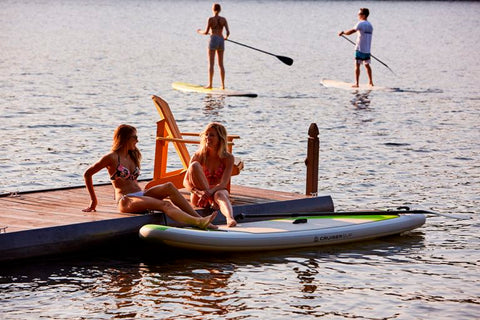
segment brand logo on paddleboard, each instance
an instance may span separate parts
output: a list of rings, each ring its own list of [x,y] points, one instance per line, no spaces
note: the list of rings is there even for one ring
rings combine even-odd
[[[315,236],[314,238],[314,242],[327,241],[334,240],[347,239],[352,237],[353,235],[353,233],[344,233],[340,234],[336,234],[320,236]]]

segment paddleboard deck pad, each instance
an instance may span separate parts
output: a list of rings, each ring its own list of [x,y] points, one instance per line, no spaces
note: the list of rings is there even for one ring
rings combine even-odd
[[[377,86],[371,86],[367,84],[360,84],[359,87],[353,87],[353,85],[355,84],[342,81],[327,79],[323,79],[321,82],[322,85],[328,88],[335,88],[339,89],[355,91],[355,90],[360,91],[358,90],[365,91],[398,91],[394,88],[383,87]]]
[[[240,251],[257,251],[319,246],[359,241],[397,234],[417,228],[425,223],[425,216],[421,214],[404,214],[400,215],[388,214],[380,214],[376,215],[344,215],[292,217],[260,221],[240,223],[235,227],[229,229],[225,225],[219,226],[219,230],[203,230],[192,228],[181,228],[150,224],[142,227],[139,232],[139,237],[150,242],[165,244],[169,246],[193,250],[233,252]]]
[[[181,82],[172,82],[172,88],[183,92],[193,92],[214,95],[228,96],[249,97],[255,97],[259,96],[255,93],[233,90],[228,89],[214,88],[208,89],[202,86],[198,85]]]

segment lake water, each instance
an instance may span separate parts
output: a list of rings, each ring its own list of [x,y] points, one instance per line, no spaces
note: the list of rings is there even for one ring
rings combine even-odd
[[[243,172],[232,181],[236,184],[302,193],[305,189],[305,164],[308,126],[316,122],[320,131],[319,193],[332,195],[337,210],[392,208],[402,205],[471,217],[469,221],[430,216],[422,228],[401,236],[336,247],[235,255],[195,255],[150,248],[64,258],[0,269],[0,319],[111,319],[115,318],[212,319],[302,319],[311,318],[342,319],[476,319],[480,313],[480,250],[478,212],[480,196],[480,95],[479,30],[480,2],[366,1],[226,1],[221,3],[232,32],[231,39],[295,60],[289,67],[274,57],[227,42],[226,47],[227,88],[258,92],[258,98],[212,98],[171,90],[173,80],[206,84],[206,39],[194,31],[205,26],[212,2],[200,1],[81,0],[77,1],[34,0],[30,1],[1,1],[0,20],[0,193],[4,193],[81,185],[83,172],[96,159],[110,149],[113,130],[122,122],[137,126],[143,158],[142,178],[152,176],[154,152],[155,122],[159,119],[150,97],[154,93],[168,101],[182,131],[200,131],[210,120],[224,123],[231,134],[241,135],[233,151],[247,163]],[[395,74],[374,60],[372,64],[375,85],[397,88],[393,91],[353,92],[322,87],[322,78],[353,81],[353,46],[336,34],[354,26],[359,6],[369,7],[374,28],[372,53],[391,68]],[[109,181],[105,173],[96,175],[96,183]],[[171,168],[177,164],[172,153]],[[361,82],[367,81],[362,69]]]

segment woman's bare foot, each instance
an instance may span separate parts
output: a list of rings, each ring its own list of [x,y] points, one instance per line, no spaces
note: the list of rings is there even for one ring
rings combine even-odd
[[[210,223],[207,227],[207,229],[217,230],[219,227]]]
[[[234,227],[238,224],[237,223],[234,219],[227,218],[227,227]]]
[[[202,229],[207,229],[207,228],[211,223],[214,219],[218,213],[217,210],[210,215],[205,217],[199,218],[199,220],[198,227]]]
[[[207,226],[207,229],[216,230],[220,228],[218,226],[211,223]],[[217,215],[218,213],[218,211],[215,211],[211,213]]]

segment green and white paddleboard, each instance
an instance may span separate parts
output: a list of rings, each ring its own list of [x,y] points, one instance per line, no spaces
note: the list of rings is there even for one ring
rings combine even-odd
[[[228,96],[251,97],[256,97],[259,96],[255,93],[226,89],[216,88],[208,89],[202,86],[188,83],[180,82],[173,82],[172,87],[173,89],[185,92],[192,92],[206,94],[215,95]]]
[[[140,238],[153,242],[186,249],[209,251],[256,251],[318,246],[358,241],[396,234],[417,228],[425,223],[425,215],[421,214],[380,214],[376,215],[350,215],[312,216],[285,218],[252,222],[239,223],[236,227],[228,228],[224,225],[217,230],[201,230],[193,228],[181,228],[158,225],[144,225],[139,232]]]

